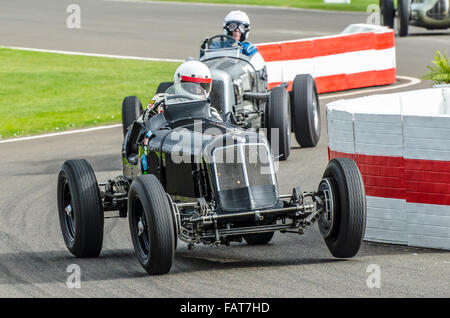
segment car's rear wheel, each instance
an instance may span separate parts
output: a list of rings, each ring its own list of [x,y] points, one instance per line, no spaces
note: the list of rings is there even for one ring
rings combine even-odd
[[[163,93],[168,89],[166,88],[168,88],[174,84],[173,82],[162,82],[158,85],[157,89],[156,94]]]
[[[142,105],[138,97],[136,96],[129,96],[124,98],[122,105],[122,117],[123,133],[124,137],[126,133],[129,126],[133,124],[134,121],[140,117],[143,112]]]
[[[57,192],[57,201],[60,224],[64,240],[67,247],[72,254],[77,257],[97,257],[101,252],[103,240],[104,220],[104,214],[100,192],[95,175],[91,166],[86,160],[68,160],[62,166],[58,177]]]
[[[143,175],[136,178],[131,185],[129,192],[128,203],[129,223],[134,250],[139,261],[145,270],[152,275],[164,274],[170,271],[172,263],[175,247],[175,241],[174,228],[171,209],[167,197],[166,193],[158,179],[153,175]]]
[[[381,25],[386,26],[392,29],[394,28],[394,19],[395,15],[394,2],[393,0],[380,0],[380,21]]]
[[[284,87],[274,87],[270,93],[269,106],[266,110],[267,122],[267,137],[276,156],[280,156],[280,160],[285,160],[290,156],[291,140],[291,119],[289,95],[287,91]],[[276,131],[273,129],[278,129],[278,140],[276,137]],[[274,144],[278,142],[278,145]]]
[[[317,91],[314,78],[309,74],[301,74],[296,76],[293,82],[291,102],[292,102],[292,112],[295,135],[297,141],[301,147],[315,147],[320,139],[321,130],[320,107]]]
[[[328,211],[322,215],[318,222],[320,232],[324,238],[327,246],[332,255],[339,258],[349,258],[355,256],[359,250],[364,236],[366,224],[366,200],[363,181],[360,172],[353,160],[346,158],[337,158],[330,161],[323,175],[323,178],[319,186],[319,192],[328,192],[326,196]]]
[[[408,32],[409,22],[409,0],[398,0],[397,17],[397,27],[398,35],[402,37],[407,36]]]
[[[247,244],[252,245],[264,245],[269,243],[273,237],[274,236],[274,232],[268,232],[266,233],[262,233],[252,234],[244,236],[244,240],[245,240]]]

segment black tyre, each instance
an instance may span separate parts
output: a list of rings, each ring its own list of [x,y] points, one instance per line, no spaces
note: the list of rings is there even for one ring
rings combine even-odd
[[[162,82],[158,85],[157,89],[156,94],[163,93],[168,89],[166,88],[168,88],[174,84],[173,82]]]
[[[252,234],[244,236],[244,240],[245,240],[247,244],[252,245],[264,245],[269,243],[273,237],[274,236],[274,232],[266,232],[268,233],[264,233]]]
[[[174,240],[174,251],[177,249],[178,237],[177,222],[174,209],[173,202],[169,194],[167,194],[167,197],[168,199],[171,212],[173,226]]]
[[[295,136],[297,141],[301,147],[315,147],[320,140],[321,130],[320,108],[318,96],[314,78],[309,74],[301,74],[295,76],[292,89],[292,112]]]
[[[397,27],[398,35],[402,37],[407,36],[408,32],[409,22],[409,0],[398,0],[397,17]]]
[[[395,15],[394,2],[393,0],[380,0],[380,21],[381,25],[386,26],[392,29],[394,28],[394,19]]]
[[[86,160],[68,160],[62,166],[58,177],[57,192],[57,201],[60,224],[65,243],[70,252],[77,257],[97,257],[101,252],[103,240],[104,220],[104,214],[100,192],[95,175],[91,166]]]
[[[287,91],[284,87],[274,87],[270,93],[269,106],[266,110],[267,122],[267,137],[276,156],[279,155],[281,160],[285,160],[290,156],[291,140],[291,120],[289,95]],[[278,140],[272,140],[272,129],[278,129]],[[273,142],[278,142],[278,145],[273,144]]]
[[[319,191],[328,190],[331,197],[327,205],[331,207],[330,213],[322,215],[318,223],[320,231],[325,240],[327,246],[332,255],[339,258],[349,258],[355,256],[359,250],[364,236],[366,224],[366,200],[363,181],[360,172],[353,160],[346,158],[337,158],[330,161],[325,171],[319,187]]]
[[[135,252],[140,263],[147,272],[152,275],[164,274],[170,271],[174,254],[175,246],[174,237],[174,227],[172,219],[172,214],[166,193],[158,179],[153,175],[143,175],[136,178],[130,187],[128,200],[129,222],[131,234]]]
[[[125,137],[125,135],[127,131],[127,129],[134,121],[140,117],[143,112],[142,105],[138,97],[136,96],[129,96],[124,98],[122,105],[122,115],[123,133]]]

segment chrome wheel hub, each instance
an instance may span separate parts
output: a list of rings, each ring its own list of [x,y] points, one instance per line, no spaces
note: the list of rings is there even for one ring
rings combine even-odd
[[[71,216],[73,210],[71,205],[70,204],[65,207],[65,211],[67,215],[67,216]]]
[[[141,236],[144,231],[144,220],[143,222],[142,218],[140,218],[137,224],[138,228],[138,236]]]

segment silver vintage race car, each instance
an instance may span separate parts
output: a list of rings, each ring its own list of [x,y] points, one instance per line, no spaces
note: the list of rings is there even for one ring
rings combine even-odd
[[[410,25],[421,27],[428,29],[446,29],[450,27],[450,0],[398,0],[396,9],[394,5],[394,0],[380,0],[381,16],[381,24],[396,29],[399,36],[407,36],[409,24]]]
[[[210,97],[211,106],[215,108],[221,116],[230,117],[233,123],[242,128],[257,131],[265,129],[275,155],[283,161],[289,157],[291,145],[291,133],[293,131],[298,144],[304,147],[315,147],[320,139],[321,127],[319,99],[314,78],[309,74],[297,74],[293,81],[292,91],[288,93],[288,83],[285,82],[268,90],[268,77],[264,60],[262,58],[249,57],[241,53],[240,44],[230,36],[224,35],[217,35],[205,40],[202,48],[200,61],[207,65],[211,72],[213,81]],[[172,83],[170,82],[161,82],[156,93],[163,93]]]

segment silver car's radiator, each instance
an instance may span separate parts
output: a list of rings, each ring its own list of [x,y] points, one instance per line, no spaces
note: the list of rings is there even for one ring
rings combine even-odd
[[[224,85],[223,81],[219,80],[213,80],[212,82],[212,86],[210,94],[211,106],[217,109],[218,112],[222,114],[225,107],[224,89]]]
[[[211,72],[213,80],[212,87],[210,95],[211,102],[211,106],[215,108],[221,114],[228,113],[226,112],[232,111],[232,107],[235,103],[235,99],[233,87],[232,79],[231,75],[224,71],[217,69],[212,68]]]

